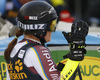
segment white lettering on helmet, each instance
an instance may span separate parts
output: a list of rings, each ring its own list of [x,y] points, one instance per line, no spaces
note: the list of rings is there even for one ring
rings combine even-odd
[[[38,17],[36,16],[29,16],[29,20],[38,20]]]
[[[44,29],[44,26],[43,28],[44,24],[37,24],[40,26],[39,29]]]
[[[25,30],[34,30],[41,29],[45,29],[45,25],[44,27],[45,24],[24,24],[19,21],[18,21],[17,25],[19,25],[17,26]]]

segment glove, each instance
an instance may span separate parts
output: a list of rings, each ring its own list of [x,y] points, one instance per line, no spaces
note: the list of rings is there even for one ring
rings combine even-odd
[[[66,55],[62,57],[66,58],[70,58],[71,60],[80,61],[84,59],[84,55],[86,52],[85,46],[86,48],[85,39],[86,35],[87,37],[88,31],[89,28],[87,23],[81,20],[79,21],[78,21],[72,24],[71,28],[71,32],[67,33],[66,32],[62,32],[64,36],[68,42],[70,46],[70,50],[72,50]]]

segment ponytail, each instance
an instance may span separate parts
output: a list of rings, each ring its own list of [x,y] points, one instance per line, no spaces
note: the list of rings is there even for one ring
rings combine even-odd
[[[16,45],[18,37],[21,37],[19,36],[23,35],[23,30],[22,29],[18,29],[17,31],[16,29],[16,35],[14,39],[9,43],[7,48],[6,49],[4,53],[4,56],[5,60],[9,60],[10,54],[15,45]]]

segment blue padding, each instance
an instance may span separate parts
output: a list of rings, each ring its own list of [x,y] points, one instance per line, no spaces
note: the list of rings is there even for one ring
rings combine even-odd
[[[68,44],[61,31],[57,31],[54,33],[52,33],[51,41],[45,44],[48,45],[46,44],[60,45],[64,45]],[[86,44],[89,45],[100,45],[100,35],[89,34],[88,36],[87,34],[86,40]],[[0,51],[1,51],[5,50],[8,45],[15,37],[10,37],[10,38],[2,40],[0,40]],[[24,36],[22,36],[18,38],[18,41],[22,40]]]
[[[0,51],[4,51],[7,47],[10,42],[16,37],[14,36],[15,37],[11,37],[7,39],[1,40],[0,41]],[[19,41],[23,39],[23,36],[22,36],[18,38],[18,42]]]
[[[1,15],[3,15],[5,11],[6,1],[7,0],[0,0],[0,11]]]
[[[46,44],[68,44],[61,31],[57,31],[54,33],[52,33],[51,41]],[[86,40],[86,44],[87,44],[90,45],[88,44],[93,45],[100,45],[100,35],[89,34],[88,36],[87,34]]]
[[[51,41],[46,44],[68,44],[61,31],[57,31],[54,33],[52,33]]]

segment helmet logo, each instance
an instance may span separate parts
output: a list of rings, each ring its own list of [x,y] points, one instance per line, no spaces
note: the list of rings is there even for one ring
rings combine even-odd
[[[38,20],[38,17],[36,16],[24,16],[24,19],[33,20]]]
[[[46,29],[46,25],[45,27],[46,24],[24,24],[19,21],[18,21],[17,25],[19,25],[17,26],[25,30],[40,30],[43,29],[41,30]]]

